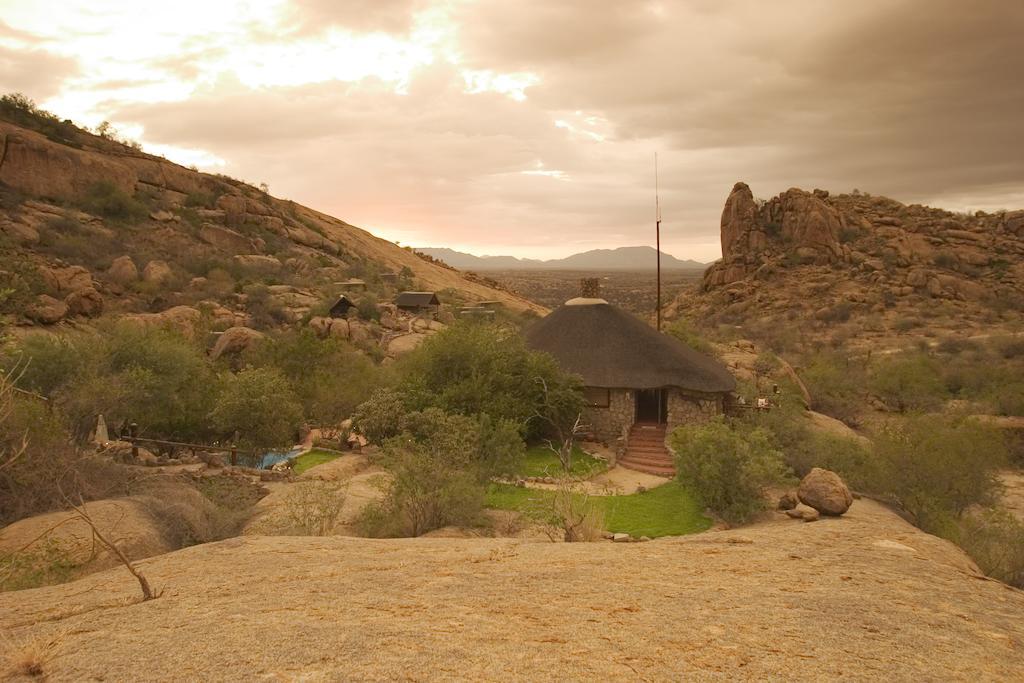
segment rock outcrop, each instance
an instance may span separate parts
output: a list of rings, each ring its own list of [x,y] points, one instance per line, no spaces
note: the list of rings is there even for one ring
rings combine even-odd
[[[747,184],[737,183],[727,198],[721,220],[722,259],[708,267],[698,292],[685,292],[665,309],[668,319],[679,315],[732,324],[753,320],[766,327],[803,325],[804,331],[831,328],[846,321],[871,316],[877,332],[893,331],[908,318],[927,315],[930,329],[962,332],[964,319],[986,320],[986,312],[1024,311],[1024,211],[956,213],[857,192],[837,195],[821,190],[791,189],[765,201],[756,199]],[[862,327],[846,331],[846,336],[871,336]],[[945,312],[947,323],[935,320],[936,307]]]
[[[799,525],[783,519],[744,528],[641,543],[557,543],[485,538],[366,539],[341,536],[305,537],[252,535],[192,547],[140,563],[148,581],[165,595],[140,605],[135,580],[120,567],[63,585],[0,594],[0,629],[12,642],[54,641],[46,669],[47,680],[246,680],[272,677],[309,680],[422,679],[425,671],[453,679],[734,680],[1019,680],[1024,666],[1024,593],[981,578],[975,566],[952,544],[917,530],[880,505],[860,499],[844,518]],[[287,647],[253,647],[253,632],[294,634]]]

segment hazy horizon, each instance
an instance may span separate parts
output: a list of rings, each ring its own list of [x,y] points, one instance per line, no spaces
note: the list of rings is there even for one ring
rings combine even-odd
[[[501,2],[497,0],[269,0],[146,4],[117,0],[30,3],[0,0],[0,91],[24,93],[54,113],[92,127],[107,119],[125,136],[139,140],[146,150],[199,169],[239,177],[403,244],[437,244],[469,253],[552,259],[592,249],[654,244],[654,153],[659,152],[664,251],[706,263],[720,257],[719,215],[733,183],[743,180],[763,199],[794,186],[844,192],[859,190],[958,211],[1024,207],[1024,87],[1024,52],[1018,47],[1024,4],[943,0],[868,0],[857,5],[790,0],[767,4],[748,0],[595,4],[581,0]]]

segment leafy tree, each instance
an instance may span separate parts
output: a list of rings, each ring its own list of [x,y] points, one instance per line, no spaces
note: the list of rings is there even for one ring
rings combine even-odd
[[[676,429],[671,435],[671,446],[675,454],[679,480],[689,486],[705,505],[730,523],[743,523],[767,506],[765,496],[767,487],[782,480],[786,474],[782,455],[775,447],[768,431],[761,428],[736,428],[722,417],[704,424],[683,426]]]
[[[404,417],[408,411],[404,395],[396,390],[388,388],[382,388],[374,392],[369,399],[359,406],[353,416],[353,428],[367,438],[370,442],[380,444],[387,439],[398,435],[402,430]]]
[[[335,338],[320,339],[311,329],[284,332],[272,337],[256,347],[246,358],[253,366],[277,368],[286,376],[301,401],[306,418],[315,424],[333,426],[350,416],[356,407],[368,399],[375,388],[387,381],[386,373],[346,342]]]
[[[237,432],[239,444],[246,448],[263,450],[286,447],[294,443],[297,430],[302,419],[301,403],[292,390],[287,378],[278,370],[271,368],[248,368],[236,374],[224,373],[221,378],[221,386],[211,416],[215,428],[225,438],[231,438]]]
[[[408,406],[414,410],[437,406],[446,412],[466,415],[485,414],[497,420],[509,420],[518,425],[527,439],[541,436],[546,428],[545,421],[537,419],[549,403],[546,394],[564,398],[568,392],[579,391],[579,379],[562,371],[551,356],[529,350],[518,331],[476,321],[467,321],[453,326],[429,338],[402,361],[399,368],[400,384]]]
[[[23,343],[18,355],[26,364],[20,386],[48,397],[66,415],[75,435],[82,440],[94,427],[97,414],[103,414],[111,425],[127,420],[137,421],[144,435],[175,440],[199,440],[209,433],[208,416],[214,392],[214,376],[202,350],[193,342],[170,330],[145,328],[124,323],[101,329],[102,333],[55,338],[29,337]]]

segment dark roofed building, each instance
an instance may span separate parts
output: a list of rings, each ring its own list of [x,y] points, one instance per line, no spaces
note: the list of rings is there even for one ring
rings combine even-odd
[[[335,304],[329,309],[329,317],[334,318],[346,318],[349,310],[355,305],[347,296],[341,295]]]
[[[394,301],[398,309],[409,312],[417,313],[431,311],[436,311],[440,304],[439,300],[434,292],[419,292],[407,291],[399,294]]]
[[[642,451],[641,444],[651,444],[650,461],[634,468],[668,475],[674,473],[671,457],[663,447],[666,434],[680,424],[701,421],[723,412],[737,384],[727,368],[716,360],[698,352],[602,299],[592,297],[573,299],[533,325],[527,332],[526,341],[531,348],[551,354],[565,370],[582,376],[588,408],[584,419],[596,437],[610,442],[623,437],[630,448],[620,462],[629,467],[629,457],[643,461],[645,453],[635,454],[634,446]]]

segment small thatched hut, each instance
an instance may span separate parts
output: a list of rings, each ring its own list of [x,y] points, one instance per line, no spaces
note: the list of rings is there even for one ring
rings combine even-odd
[[[636,424],[660,427],[662,433],[683,423],[701,420],[723,412],[725,403],[736,388],[735,380],[726,367],[714,359],[698,352],[667,335],[658,332],[643,321],[599,298],[577,298],[571,300],[535,324],[527,333],[527,343],[533,349],[550,353],[564,369],[583,377],[588,408],[585,418],[597,437],[609,440],[624,436]]]
[[[341,295],[336,302],[329,310],[329,316],[332,318],[346,318],[349,310],[355,305],[347,296]]]

